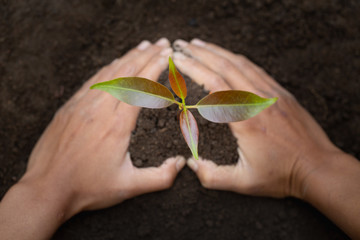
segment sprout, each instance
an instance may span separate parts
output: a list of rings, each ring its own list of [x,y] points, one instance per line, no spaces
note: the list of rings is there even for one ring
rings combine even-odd
[[[178,102],[168,88],[161,84],[145,78],[135,77],[130,77],[118,78],[110,81],[94,84],[90,89],[97,89],[105,91],[109,93],[121,101],[132,105],[149,108],[164,108],[176,103],[181,110],[180,117],[180,126],[183,136],[195,159],[198,159],[198,142],[199,132],[196,121],[189,109],[197,109],[202,117],[210,121],[219,123],[240,121],[248,119],[255,116],[263,110],[276,102],[278,98],[263,98],[249,92],[236,90],[222,91],[214,92],[206,96],[195,105],[186,105],[185,100],[187,96],[187,90],[185,81],[182,76],[177,70],[171,58],[169,56],[169,79],[172,90],[182,101]]]

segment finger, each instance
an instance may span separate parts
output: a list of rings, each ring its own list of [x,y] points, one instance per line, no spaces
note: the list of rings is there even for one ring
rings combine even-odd
[[[198,84],[200,85],[204,85],[205,89],[212,91],[231,90],[230,86],[226,83],[222,77],[205,66],[196,60],[192,58],[188,57],[183,54],[179,52],[174,52],[173,57],[176,67],[178,67],[180,71],[188,76]]]
[[[205,42],[199,39],[195,38],[190,43],[196,46],[201,47],[202,47],[219,55],[229,60],[234,63],[237,67],[241,69],[245,76],[246,76],[252,81],[258,81],[259,77],[261,82],[263,77],[263,76],[259,74],[258,69],[261,69],[253,63],[244,56],[243,55],[235,54],[221,47],[214,44]],[[263,79],[266,81],[269,79]]]
[[[140,77],[147,78],[152,80],[157,81],[161,73],[167,68],[168,64],[168,59],[172,54],[173,53],[172,48],[168,47],[170,48],[165,48],[158,54],[154,56],[153,57],[150,61],[149,60],[143,69],[143,70],[138,73],[137,76]]]
[[[142,77],[157,81],[161,73],[167,68],[168,64],[168,59],[170,55],[172,55],[172,48],[165,48],[157,55],[153,57],[143,69],[142,71],[137,74],[138,77]],[[117,114],[123,119],[122,124],[131,132],[135,126],[137,117],[139,112],[140,108],[135,106],[132,106],[123,102],[117,101]],[[126,114],[126,118],[124,118],[123,114]]]
[[[142,72],[147,65],[149,61],[152,61],[153,56],[159,55],[159,52],[164,49],[163,47],[155,44],[149,46],[145,49],[136,57],[120,64],[116,63],[110,65],[108,70],[105,74],[100,74],[98,79],[92,80],[89,85],[93,83],[109,80],[120,77],[129,76],[135,76]],[[107,112],[106,116],[111,113],[117,108],[119,101],[109,93],[99,90],[91,90],[88,88],[82,92],[82,95],[78,101],[80,106],[85,105],[85,106],[98,109],[99,107],[103,109],[101,110]],[[162,45],[167,45],[166,40],[159,40]],[[103,77],[106,76],[106,78]]]
[[[197,161],[193,158],[189,158],[187,162],[188,167],[194,171],[198,177],[202,185],[206,188],[212,189],[223,190],[236,191],[236,184],[238,180],[239,176],[239,172],[237,166],[233,165],[218,166],[213,162],[209,160],[204,160],[200,158]]]
[[[146,50],[152,45],[151,42],[147,41],[148,40],[143,40],[138,46],[128,52],[127,54],[122,57],[117,59],[118,63],[121,64],[122,64],[138,57],[139,57],[139,55],[143,53],[144,50]],[[170,43],[168,39],[166,38],[160,38],[159,40],[155,42],[155,45],[161,48],[165,48],[170,47]]]
[[[196,38],[191,41],[191,44],[208,49],[208,50],[218,54],[228,59],[232,62],[243,72],[246,77],[255,83],[258,87],[265,88],[269,88],[262,83],[266,83],[274,89],[274,90],[285,91],[287,92],[281,85],[270,76],[261,68],[246,57],[244,55],[236,54],[212,43],[205,42]]]
[[[165,38],[160,38],[155,44],[151,44],[149,41],[145,40],[140,43],[137,47],[131,50],[121,58],[116,59],[109,65],[100,70],[97,74],[84,84],[75,96],[75,98],[79,98],[83,96],[89,92],[96,92],[99,94],[104,93],[101,91],[90,91],[90,86],[96,83],[110,80],[121,77],[133,76],[140,72],[150,59],[155,55],[165,48],[168,48],[170,45],[169,41]]]
[[[165,38],[160,38],[155,44],[151,44],[149,41],[145,40],[140,43],[137,47],[131,50],[124,56],[115,60],[111,65],[113,69],[113,74],[111,78],[112,79],[129,76],[130,75],[134,75],[141,71],[142,69],[153,56],[159,53],[162,49],[167,48],[170,46],[169,40]],[[93,84],[101,81],[100,77],[99,79],[95,78],[90,81],[90,84]]]
[[[130,181],[134,182],[133,183],[133,190],[131,191],[133,196],[145,193],[162,190],[171,187],[174,180],[179,171],[183,168],[186,162],[183,156],[178,156],[171,158],[167,159],[160,167],[141,168],[135,168],[134,173]]]
[[[158,55],[161,51],[162,53],[159,55],[166,55],[169,53],[170,45],[169,41],[165,38],[161,38],[163,39],[158,40],[155,44],[151,45],[141,52],[140,54],[136,54],[136,56],[128,61],[124,62],[121,66],[125,69],[129,68],[130,69],[136,69],[134,70],[133,70],[134,74],[137,74],[144,70],[142,69],[147,66],[148,62],[152,60],[153,57]],[[126,77],[130,75],[124,75],[121,69],[118,70],[114,72],[113,78]],[[166,49],[165,51],[163,50]]]
[[[115,59],[108,65],[102,68],[92,77],[86,82],[83,85],[80,89],[74,96],[73,98],[78,98],[82,96],[87,92],[89,91],[90,86],[97,82],[98,82],[102,79],[106,79],[110,80],[111,77],[114,71],[120,66],[126,62],[127,62],[132,59],[146,49],[151,46],[150,42],[146,40],[143,40],[136,48],[131,50],[122,57],[120,58]],[[131,70],[130,68],[128,71]]]
[[[229,84],[232,89],[238,89],[252,91],[256,91],[254,84],[248,79],[246,77],[230,60],[222,56],[210,51],[205,48],[190,44],[182,40],[176,40],[174,44],[179,47],[185,50],[186,53],[190,53],[192,57],[196,59],[207,67],[223,77],[224,80]]]

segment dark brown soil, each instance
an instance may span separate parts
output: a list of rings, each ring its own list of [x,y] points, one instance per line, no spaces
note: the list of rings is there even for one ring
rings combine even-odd
[[[266,70],[297,97],[299,101],[313,114],[335,144],[356,157],[360,158],[360,93],[359,71],[360,67],[360,5],[358,1],[292,0],[275,1],[271,0],[224,1],[182,0],[153,1],[149,0],[128,1],[122,0],[84,1],[50,1],[34,0],[30,1],[0,0],[0,197],[24,174],[28,157],[32,148],[57,109],[93,74],[101,67],[121,55],[144,39],[154,41],[163,36],[168,37],[172,41],[178,38],[189,40],[196,37],[218,44],[247,56]],[[281,200],[245,196],[228,192],[212,191],[202,188],[196,176],[186,167],[180,174],[170,190],[140,196],[108,209],[82,213],[74,217],[60,228],[52,239],[348,239],[346,235],[316,210],[304,202],[290,198]],[[160,110],[143,110],[140,115],[130,148],[135,166],[142,167],[160,165],[165,158],[179,154],[190,156],[190,152],[180,135],[175,106]],[[236,144],[226,124],[211,124],[197,115],[200,131],[199,154],[221,164],[235,163],[237,159]],[[192,84],[189,90],[192,98],[188,101],[195,101],[205,94],[199,86]],[[167,83],[165,72],[160,81]]]

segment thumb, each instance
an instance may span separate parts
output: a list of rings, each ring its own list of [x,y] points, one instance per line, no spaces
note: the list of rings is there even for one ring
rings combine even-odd
[[[186,162],[183,156],[177,156],[167,159],[160,167],[138,168],[134,168],[134,177],[132,178],[135,183],[136,189],[134,189],[133,196],[156,191],[163,190],[171,187],[174,180],[177,174],[184,166]]]
[[[199,160],[195,160],[194,158],[187,159],[187,165],[195,172],[199,179],[203,187],[211,189],[237,191],[237,184],[239,181],[241,176],[240,169],[238,165],[225,165],[221,166],[217,165],[212,161],[199,158]]]

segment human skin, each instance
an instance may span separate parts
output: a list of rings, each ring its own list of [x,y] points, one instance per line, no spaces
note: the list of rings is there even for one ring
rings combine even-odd
[[[179,156],[168,159],[158,168],[137,169],[131,163],[127,149],[132,129],[134,128],[139,108],[122,103],[103,91],[88,90],[92,84],[118,77],[138,76],[156,79],[167,66],[168,55],[172,52],[166,39],[153,44],[144,40],[138,47],[101,70],[84,85],[58,112],[36,145],[30,157],[27,170],[23,178],[8,191],[0,204],[0,239],[48,239],[61,224],[80,211],[99,209],[111,206],[137,195],[170,187],[176,175],[185,164],[185,160]],[[211,91],[238,89],[250,91],[264,97],[279,97],[278,102],[255,117],[243,122],[230,124],[231,130],[238,141],[240,158],[236,166],[217,166],[212,161],[188,159],[187,165],[195,171],[204,187],[214,189],[227,190],[250,195],[278,197],[293,196],[309,202],[325,214],[354,239],[360,238],[360,164],[355,158],[346,154],[332,144],[318,124],[296,101],[293,96],[257,66],[243,56],[234,54],[213,44],[194,39],[190,44],[183,41],[175,41],[176,48],[186,53],[191,58],[175,52],[173,58],[177,67],[195,81]]]
[[[197,160],[191,159],[187,161],[188,166],[196,173],[204,187],[212,189],[225,190],[251,195],[276,197],[277,198],[291,196],[307,201],[322,212],[354,239],[360,239],[360,164],[358,160],[342,151],[332,143],[318,124],[287,90],[282,87],[263,70],[245,57],[226,50],[216,45],[202,41],[194,38],[190,43],[180,40],[174,41],[174,47],[180,52],[175,52],[173,56],[174,61],[179,70],[210,91],[216,91],[234,89],[253,92],[263,97],[279,97],[278,101],[273,105],[254,117],[243,122],[228,123],[238,143],[240,158],[235,166],[217,166],[214,162],[203,159]]]
[[[136,48],[132,50],[123,57],[115,60],[109,65],[103,68],[84,85],[55,115],[53,119],[37,143],[30,156],[26,172],[19,182],[8,191],[2,200],[0,206],[0,233],[1,239],[49,239],[55,231],[61,224],[80,211],[100,209],[114,205],[137,195],[169,188],[178,173],[185,164],[185,159],[179,156],[167,159],[159,168],[154,167],[139,169],[133,166],[127,151],[132,130],[134,129],[139,111],[138,107],[131,106],[119,101],[103,91],[88,89],[92,84],[120,77],[131,76],[145,77],[151,79],[158,79],[160,73],[166,69],[168,58],[172,53],[169,41],[161,38],[155,45],[145,40]]]

